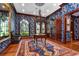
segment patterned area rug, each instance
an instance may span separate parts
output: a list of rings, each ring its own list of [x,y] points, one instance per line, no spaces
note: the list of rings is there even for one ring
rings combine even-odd
[[[71,49],[65,47],[56,43],[52,42],[48,40],[46,42],[46,47],[43,40],[42,42],[39,38],[37,42],[39,43],[38,44],[36,47],[36,44],[34,40],[28,39],[30,40],[24,40],[20,41],[19,46],[17,51],[16,56],[77,56],[78,55],[79,57],[79,53]]]

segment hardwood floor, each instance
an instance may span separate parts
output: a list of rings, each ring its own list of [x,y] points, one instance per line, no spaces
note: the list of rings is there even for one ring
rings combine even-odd
[[[18,44],[11,44],[4,50],[5,51],[1,53],[0,56],[15,56],[16,55],[17,47],[18,49]]]
[[[51,39],[48,39],[54,42],[60,44],[58,45],[62,45],[66,47],[74,50],[79,52],[79,45],[74,44],[74,43],[79,42],[79,40],[75,41],[77,40],[73,40],[72,44],[71,42],[67,42],[66,44],[62,43],[62,42]]]
[[[15,56],[16,54],[16,52],[18,48],[18,44],[11,44],[7,47],[9,48],[4,49],[6,50],[0,54],[0,56]],[[55,42],[68,48],[75,50],[79,52],[79,46],[72,44],[69,42],[68,42],[65,44],[55,40],[48,38],[48,40]],[[73,43],[77,42],[79,41],[73,41]]]

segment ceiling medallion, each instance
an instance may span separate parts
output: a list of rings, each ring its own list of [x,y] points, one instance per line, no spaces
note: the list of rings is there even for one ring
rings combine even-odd
[[[46,3],[35,3],[36,6],[40,6],[39,7],[44,5]]]

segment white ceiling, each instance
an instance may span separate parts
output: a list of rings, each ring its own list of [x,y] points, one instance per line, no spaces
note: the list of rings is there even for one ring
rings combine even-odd
[[[41,9],[41,14],[44,18],[45,17],[52,13],[61,7],[59,5],[63,4],[61,3],[45,3],[43,6],[39,7],[34,4],[36,3],[14,3],[14,6],[17,12],[19,13],[30,14],[35,15],[39,15],[38,10]]]
[[[75,12],[74,14],[71,15],[78,16],[79,16],[79,12]]]

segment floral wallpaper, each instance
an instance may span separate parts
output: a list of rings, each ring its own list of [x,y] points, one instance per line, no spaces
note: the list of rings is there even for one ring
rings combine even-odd
[[[72,11],[76,9],[77,8],[79,8],[79,3],[69,3],[67,4],[62,7],[61,8],[61,9],[53,14],[48,18],[51,20],[55,19],[59,16],[60,17],[62,17],[62,29],[60,30],[62,30],[61,34],[62,32],[62,37],[61,41],[63,42],[64,38],[64,14],[68,14],[67,13]],[[76,39],[78,39],[79,38],[78,33],[79,35],[78,27],[79,29],[78,20],[76,19],[74,19],[74,30],[75,34],[74,32],[75,38]],[[70,32],[67,32],[66,35],[67,41],[71,40],[70,39]],[[53,27],[51,24],[49,25]]]
[[[79,18],[75,18],[74,21],[74,34],[75,36],[74,35],[75,39],[79,39]]]
[[[63,18],[64,14],[65,14],[74,10],[77,8],[79,8],[79,4],[77,3],[68,3],[68,4],[62,7],[62,21],[63,21],[62,25],[62,29],[64,28],[63,25],[64,27],[64,22]],[[74,28],[75,26],[74,30],[75,34],[74,33],[76,39],[77,38],[78,38],[77,32],[78,34],[78,30],[76,26],[77,25],[78,27],[78,22],[77,24],[76,19],[74,19]],[[66,35],[66,37],[68,41],[70,40],[70,32],[67,32]],[[62,33],[62,42],[64,37]],[[61,32],[64,33],[64,30]],[[69,40],[68,40],[68,39],[69,39]]]
[[[18,34],[20,34],[20,21],[24,19],[28,21],[29,23],[30,28],[29,33],[30,31],[30,35],[31,37],[34,33],[34,18],[30,16],[20,15],[16,15],[15,27],[17,35]]]

